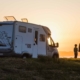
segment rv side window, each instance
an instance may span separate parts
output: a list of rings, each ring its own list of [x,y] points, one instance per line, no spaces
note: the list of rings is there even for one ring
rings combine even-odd
[[[19,32],[26,33],[26,27],[24,26],[19,26]]]
[[[40,34],[40,41],[44,42],[45,40],[45,35],[44,34]]]

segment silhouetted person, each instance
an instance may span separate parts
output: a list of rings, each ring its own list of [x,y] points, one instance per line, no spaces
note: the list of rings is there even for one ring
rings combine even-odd
[[[79,44],[79,53],[80,51],[80,42]]]
[[[78,51],[77,44],[75,44],[74,51],[74,58],[77,58],[78,54]]]

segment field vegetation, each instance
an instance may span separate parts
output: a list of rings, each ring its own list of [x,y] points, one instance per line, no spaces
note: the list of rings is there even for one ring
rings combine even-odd
[[[31,58],[29,59],[13,58],[0,58],[0,80],[80,80],[80,59],[74,59],[72,58],[68,59],[66,58],[54,59],[47,57],[40,57],[42,58],[34,59]]]

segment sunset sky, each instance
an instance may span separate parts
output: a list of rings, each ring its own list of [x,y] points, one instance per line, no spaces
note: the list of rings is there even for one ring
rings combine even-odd
[[[18,20],[20,21],[22,17],[23,18],[27,18],[30,23],[34,23],[43,25],[47,26],[51,29],[52,33],[52,36],[55,42],[59,42],[59,51],[72,51],[75,43],[80,43],[80,0],[0,0],[0,21],[4,20],[3,16],[13,16]]]

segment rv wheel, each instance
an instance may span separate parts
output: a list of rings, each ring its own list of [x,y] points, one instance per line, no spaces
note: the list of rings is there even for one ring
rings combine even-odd
[[[24,56],[21,58],[25,59],[28,57]]]
[[[22,58],[24,59],[28,58],[28,55],[27,54],[23,54]]]
[[[26,53],[25,55],[24,53],[22,57],[23,59],[30,58],[32,57],[30,55]]]
[[[53,57],[54,59],[58,59],[59,58],[59,54],[54,54]]]

